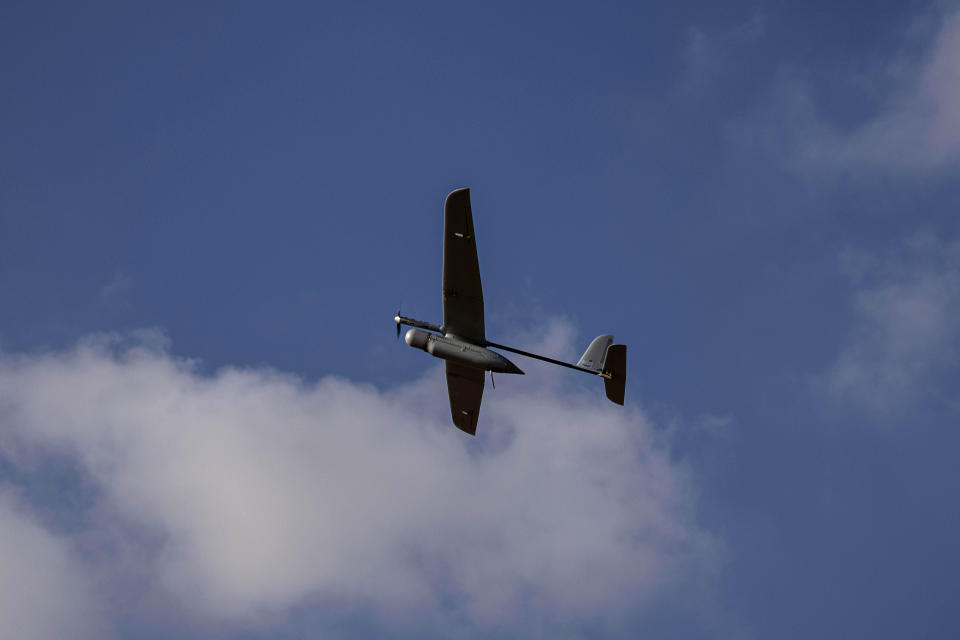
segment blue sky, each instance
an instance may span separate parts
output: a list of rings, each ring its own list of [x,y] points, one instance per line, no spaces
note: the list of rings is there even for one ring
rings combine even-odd
[[[952,601],[957,572],[960,346],[960,11],[952,2],[802,3],[370,4],[342,9],[314,3],[215,3],[156,7],[5,4],[0,13],[0,547],[6,567],[0,587],[0,635],[60,638],[65,628],[97,637],[637,637],[956,637],[960,620]],[[608,406],[595,382],[518,360],[528,375],[487,390],[475,441],[451,427],[438,363],[392,339],[394,311],[438,322],[443,197],[461,185],[471,188],[490,339],[574,360],[594,335],[610,331],[630,348],[627,407]]]

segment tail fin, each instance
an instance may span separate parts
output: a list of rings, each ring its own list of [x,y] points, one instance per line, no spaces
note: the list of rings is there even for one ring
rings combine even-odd
[[[626,345],[618,344],[613,344],[613,335],[605,334],[599,336],[593,340],[577,364],[578,367],[603,375],[606,395],[613,402],[622,405],[624,404],[626,371]]]
[[[626,345],[620,344],[611,344],[606,350],[603,366],[603,371],[611,377],[604,377],[605,390],[607,398],[617,404],[624,405],[626,370]]]
[[[613,336],[608,334],[598,336],[593,340],[577,364],[578,367],[588,369],[592,371],[599,372],[603,370],[608,347],[613,343]]]

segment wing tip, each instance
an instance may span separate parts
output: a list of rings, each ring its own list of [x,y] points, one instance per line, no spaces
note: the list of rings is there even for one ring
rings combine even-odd
[[[456,410],[453,410],[452,420],[455,426],[462,431],[472,436],[476,436],[477,423],[476,412],[461,411],[459,415],[457,414]]]
[[[448,207],[457,202],[464,201],[469,205],[470,199],[470,188],[466,187],[462,187],[450,191],[446,197],[445,202],[445,208]]]

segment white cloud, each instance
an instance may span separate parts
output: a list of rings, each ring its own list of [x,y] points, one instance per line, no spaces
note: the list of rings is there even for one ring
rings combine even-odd
[[[102,631],[98,623],[99,611],[95,608],[90,584],[84,576],[85,570],[74,558],[66,544],[46,531],[8,492],[0,493],[0,637],[28,640],[51,638],[96,638]]]
[[[809,139],[801,151],[808,164],[824,163],[854,169],[882,169],[911,172],[922,171],[956,165],[960,157],[960,10],[955,10],[952,14],[945,16],[929,49],[916,64],[903,73],[900,84],[878,115],[849,132],[824,131],[822,137]]]
[[[589,391],[508,377],[485,399],[478,438],[473,441],[450,426],[444,383],[436,367],[423,379],[387,392],[328,376],[313,385],[271,370],[227,368],[210,377],[198,373],[190,362],[171,357],[155,340],[121,347],[102,338],[58,354],[0,359],[0,414],[4,451],[27,447],[74,457],[102,495],[97,511],[151,533],[151,541],[162,541],[160,552],[145,552],[160,589],[197,615],[242,624],[307,603],[347,602],[393,620],[442,620],[468,629],[561,627],[566,620],[625,620],[677,589],[688,588],[691,607],[720,566],[720,544],[697,525],[695,493],[687,471],[671,459],[641,412],[608,404],[600,386]]]
[[[683,73],[679,81],[679,89],[686,91],[702,90],[735,66],[735,57],[746,46],[764,38],[766,34],[766,20],[764,14],[756,13],[744,21],[724,30],[706,30],[699,26],[693,26],[688,30],[684,53],[685,64]]]
[[[102,300],[108,300],[120,298],[128,293],[132,288],[134,281],[132,277],[125,273],[121,272],[116,272],[107,283],[100,288],[99,295]]]
[[[849,253],[844,260],[846,269],[857,282],[858,289],[853,300],[856,323],[850,342],[842,350],[823,378],[826,387],[835,398],[844,399],[878,415],[893,413],[920,399],[933,397],[937,389],[936,375],[956,368],[960,354],[960,243],[946,243],[929,234],[918,234],[910,238],[894,255],[878,257],[858,252]]]
[[[788,66],[781,67],[773,84],[771,102],[747,120],[735,124],[729,128],[730,135],[742,143],[765,148],[785,157],[792,168],[807,175],[826,176],[841,173],[856,176],[877,175],[917,176],[960,167],[960,8],[938,16],[933,29],[912,29],[923,34],[907,32],[906,37],[913,41],[927,33],[916,54],[914,45],[891,57],[882,70],[875,73],[830,71],[845,76],[837,83],[861,88],[867,94],[881,96],[872,115],[849,126],[835,126],[819,110],[810,72]]]

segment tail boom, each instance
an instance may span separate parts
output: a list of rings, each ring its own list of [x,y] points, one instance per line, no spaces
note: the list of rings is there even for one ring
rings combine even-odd
[[[601,335],[594,340],[576,365],[511,347],[484,340],[484,346],[500,349],[515,353],[600,377],[604,379],[606,397],[616,404],[624,405],[626,370],[626,345],[620,344],[613,344],[613,335]]]

